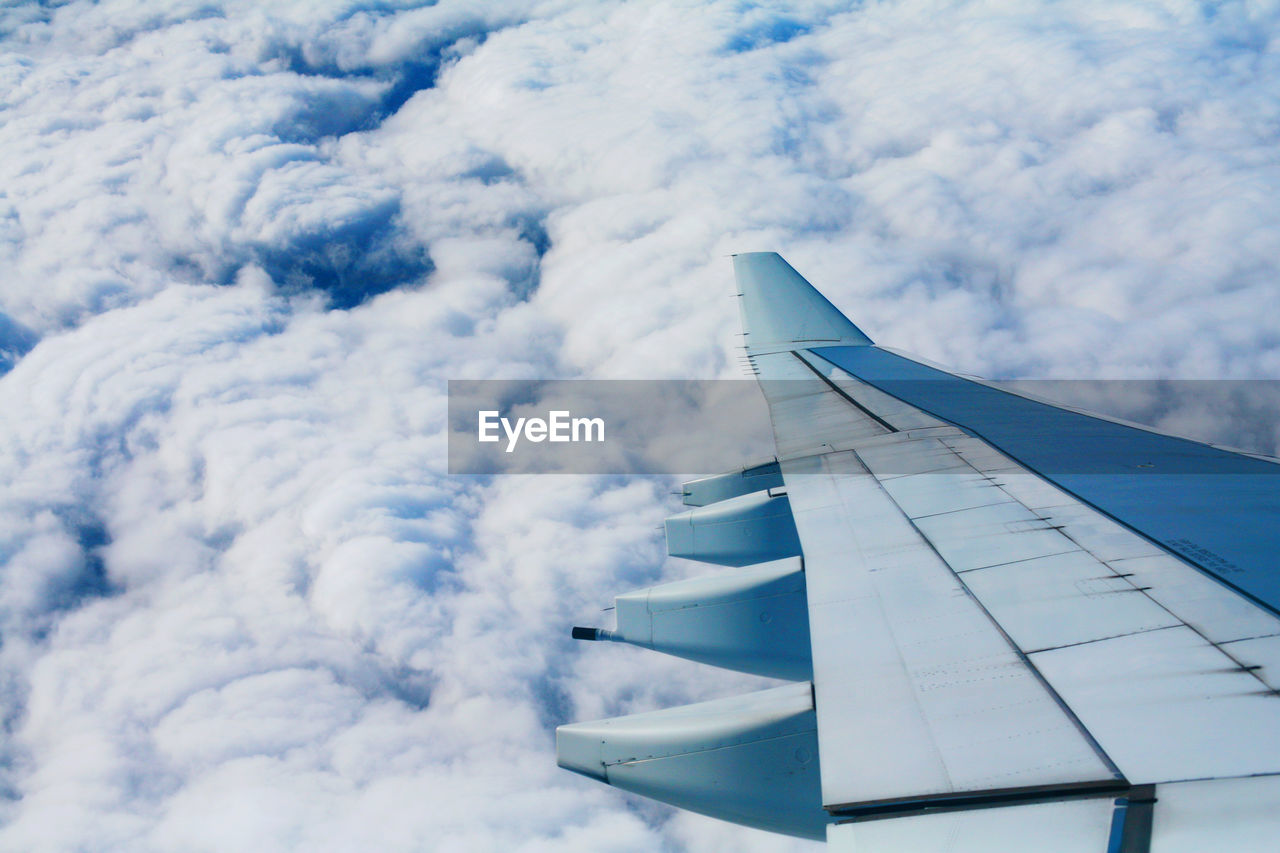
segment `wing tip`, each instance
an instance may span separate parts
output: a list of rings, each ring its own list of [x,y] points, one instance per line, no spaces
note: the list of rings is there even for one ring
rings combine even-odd
[[[814,344],[826,346],[872,346],[872,340],[854,324],[775,251],[736,253],[732,255],[738,289],[742,296],[741,306],[744,331],[750,336],[749,344],[754,347],[787,344]]]

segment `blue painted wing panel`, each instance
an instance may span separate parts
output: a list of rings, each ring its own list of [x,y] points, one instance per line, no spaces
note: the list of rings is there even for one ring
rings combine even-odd
[[[811,351],[876,388],[979,436],[1038,474],[1200,568],[1209,575],[1280,614],[1280,524],[1280,464],[1060,408],[941,371],[878,347],[820,347]]]

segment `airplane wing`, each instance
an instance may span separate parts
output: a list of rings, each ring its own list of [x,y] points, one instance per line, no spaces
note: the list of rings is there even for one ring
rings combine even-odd
[[[615,630],[575,629],[575,636],[633,643],[712,664],[792,680],[796,684],[742,697],[558,729],[561,766],[686,808],[859,851],[1085,851],[1113,853],[1273,849],[1280,825],[1280,471],[1277,461],[1230,451],[1021,396],[876,346],[778,255],[735,255],[747,351],[771,410],[777,458],[685,486],[689,510],[666,522],[670,553],[739,569],[619,596]]]

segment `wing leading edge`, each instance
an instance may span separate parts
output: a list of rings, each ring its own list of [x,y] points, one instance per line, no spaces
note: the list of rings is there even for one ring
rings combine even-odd
[[[762,544],[758,559],[736,539],[730,564],[722,537],[754,530],[747,508],[767,500],[790,511],[807,609],[811,669],[811,705],[796,712],[813,721],[813,760],[766,758],[745,821],[740,803],[690,802],[684,782],[649,773],[643,793],[720,817],[811,837],[856,850],[1024,850],[1033,836],[1054,850],[1157,851],[1215,849],[1269,849],[1280,826],[1280,618],[1278,488],[1276,462],[1235,453],[1022,397],[879,348],[775,253],[734,256],[749,355],[771,410],[778,460],[687,486],[687,501],[710,504],[685,514],[696,535],[682,538],[682,556],[745,567],[707,581],[737,590],[751,588],[733,572],[761,572],[749,564],[779,557]],[[769,598],[738,593],[734,620],[725,620],[724,595],[688,606],[683,640],[705,629],[707,644],[733,647],[737,630],[754,649],[770,644]],[[706,767],[694,788],[723,792],[732,788],[710,757],[721,748],[703,733],[673,748],[689,767]],[[599,724],[578,724],[558,730],[561,763],[601,736]],[[654,729],[654,756],[673,754],[672,731]],[[754,743],[737,718],[725,722],[740,743]],[[767,489],[749,499],[751,471]],[[697,540],[697,518],[716,519]],[[778,634],[796,649],[795,626]],[[1205,803],[1222,805],[1232,816],[1228,822]],[[633,739],[620,751],[643,753]]]

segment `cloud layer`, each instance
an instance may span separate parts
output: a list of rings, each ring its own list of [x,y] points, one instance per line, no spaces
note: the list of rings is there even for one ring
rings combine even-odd
[[[566,632],[626,589],[706,570],[663,557],[657,524],[672,507],[666,480],[586,477],[450,478],[445,474],[445,380],[537,377],[722,378],[737,376],[728,252],[778,249],[876,339],[985,376],[1252,378],[1280,374],[1274,259],[1280,256],[1280,109],[1275,6],[1170,2],[793,4],[351,3],[76,4],[8,8],[0,19],[0,478],[0,684],[5,730],[0,751],[0,846],[22,849],[98,849],[785,850],[805,845],[634,800],[554,768],[554,725],[751,690],[764,683],[625,648],[575,647]]]

